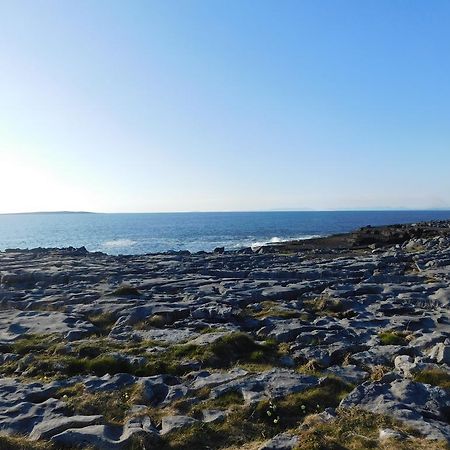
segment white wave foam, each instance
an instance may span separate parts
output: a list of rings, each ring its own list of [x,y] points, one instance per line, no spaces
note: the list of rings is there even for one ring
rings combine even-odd
[[[122,247],[127,247],[132,246],[137,243],[137,242],[130,239],[114,239],[116,240],[112,240],[103,242],[102,246],[105,247],[111,248]]]
[[[277,243],[287,242],[291,241],[304,240],[316,238],[321,237],[320,235],[302,235],[304,236],[296,237],[289,237],[285,238],[273,237],[266,241],[261,241],[253,242],[250,246],[253,250],[253,248],[257,248],[268,244]]]

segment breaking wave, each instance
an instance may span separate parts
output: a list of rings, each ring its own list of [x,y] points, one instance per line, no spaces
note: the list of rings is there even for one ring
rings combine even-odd
[[[257,248],[267,244],[278,243],[293,241],[300,240],[304,240],[316,238],[321,237],[321,235],[320,235],[314,234],[316,235],[305,235],[293,237],[288,237],[284,238],[276,237],[276,236],[264,241],[260,241],[252,242],[250,245],[251,248]]]
[[[130,239],[114,239],[116,240],[111,240],[103,242],[102,246],[105,247],[109,248],[126,247],[132,246],[136,244],[137,242]]]

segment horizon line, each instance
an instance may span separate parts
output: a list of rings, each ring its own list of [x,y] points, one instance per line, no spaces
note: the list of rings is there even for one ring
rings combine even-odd
[[[450,207],[434,208],[404,208],[400,207],[394,208],[382,207],[378,208],[353,208],[331,209],[316,209],[308,208],[298,209],[294,208],[278,209],[254,210],[209,210],[159,211],[131,211],[113,212],[91,211],[72,211],[68,210],[54,211],[32,211],[10,212],[1,212],[0,215],[32,215],[73,214],[156,214],[190,214],[194,213],[198,214],[217,213],[259,213],[282,212],[413,212],[450,211]]]

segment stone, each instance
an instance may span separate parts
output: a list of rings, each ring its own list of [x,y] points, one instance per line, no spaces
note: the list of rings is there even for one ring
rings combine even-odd
[[[211,304],[207,306],[197,307],[191,311],[191,316],[195,319],[200,319],[224,321],[228,321],[232,317],[233,313],[233,308],[229,306],[225,306],[218,304]]]
[[[342,400],[340,407],[345,408],[358,407],[374,413],[392,415],[406,424],[418,430],[428,439],[450,440],[450,426],[447,422],[446,415],[450,407],[450,394],[441,388],[395,377],[391,382],[383,379],[379,382],[372,382],[368,381],[355,388],[347,397]]]
[[[64,416],[51,419],[45,420],[34,426],[32,431],[30,434],[30,439],[35,440],[44,439],[48,440],[53,436],[71,428],[81,428],[92,425],[98,425],[102,420],[104,416],[98,415],[86,416],[76,415],[75,416],[65,417]]]
[[[258,450],[293,450],[298,445],[299,441],[299,437],[289,433],[283,433],[277,435],[263,444]]]
[[[334,375],[340,378],[346,382],[350,384],[359,384],[369,377],[369,373],[365,371],[354,365],[347,365],[345,366],[334,366],[330,367],[324,371],[325,374],[329,374]]]
[[[211,388],[231,381],[244,376],[248,373],[247,371],[239,368],[235,368],[225,373],[215,372],[211,373],[207,371],[203,371],[198,374],[194,380],[191,385],[192,389],[197,390],[202,388],[207,387]]]
[[[397,440],[403,440],[407,437],[406,436],[405,434],[395,430],[389,428],[379,429],[379,441],[382,443],[392,439]]]
[[[38,311],[22,311],[13,308],[0,311],[0,341],[13,341],[26,334],[40,335],[45,334],[61,334],[66,336],[71,332],[78,333],[78,336],[83,337],[93,333],[96,329],[93,325],[78,316],[54,311],[48,311],[44,312]]]
[[[187,416],[177,415],[172,416],[166,416],[162,418],[162,423],[161,434],[164,435],[172,431],[177,430],[183,428],[190,427],[198,423],[198,420],[192,418]]]
[[[239,392],[243,397],[245,402],[250,403],[255,403],[265,399],[276,399],[284,397],[291,394],[297,393],[318,385],[320,380],[317,377],[300,374],[294,371],[286,369],[273,369],[259,374],[249,375],[215,387],[211,392],[211,398],[217,398],[229,392]]]
[[[225,336],[230,333],[224,332],[209,332],[211,333],[206,333],[199,336],[187,342],[186,344],[189,345],[203,346],[208,345]]]
[[[443,343],[438,343],[430,350],[429,355],[429,356],[431,360],[435,360],[437,363],[450,365],[450,345],[446,345]]]
[[[225,420],[226,418],[226,414],[225,412],[221,410],[209,409],[205,409],[201,411],[202,417],[202,422],[207,423],[212,423],[221,422]]]
[[[118,374],[112,375],[107,374],[102,377],[98,377],[92,376],[85,379],[83,383],[87,391],[93,392],[108,391],[116,391],[132,385],[136,382],[136,378],[132,375],[125,373]]]
[[[144,436],[148,434],[152,435],[155,433],[139,427],[131,426],[101,425],[93,425],[80,428],[76,428],[68,429],[52,437],[50,441],[59,445],[68,446],[76,446],[83,447],[93,446],[100,450],[121,450],[126,448],[134,435],[140,435]]]
[[[273,329],[268,333],[268,338],[276,340],[278,342],[288,342],[293,340],[301,333],[304,326],[302,321],[295,319],[290,320],[282,320],[275,322]]]

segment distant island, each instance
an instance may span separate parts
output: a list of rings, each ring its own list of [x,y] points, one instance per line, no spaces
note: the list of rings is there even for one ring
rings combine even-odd
[[[49,215],[64,214],[97,214],[93,212],[83,211],[37,211],[35,212],[27,212],[7,213],[0,213],[0,215],[40,215],[45,214]]]

